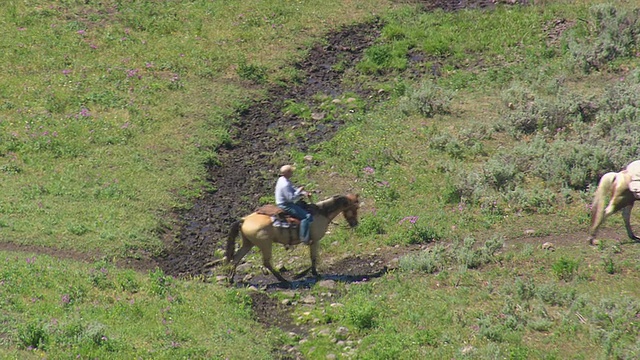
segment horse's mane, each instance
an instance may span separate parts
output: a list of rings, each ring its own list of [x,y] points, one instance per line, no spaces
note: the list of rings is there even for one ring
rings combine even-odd
[[[311,205],[315,207],[320,214],[327,216],[331,213],[338,209],[346,207],[350,201],[346,196],[342,195],[334,195],[334,196]]]

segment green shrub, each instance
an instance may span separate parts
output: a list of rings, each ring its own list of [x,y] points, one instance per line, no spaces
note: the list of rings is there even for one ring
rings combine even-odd
[[[568,281],[572,280],[576,274],[580,263],[576,260],[566,258],[562,255],[552,266],[552,270],[556,277],[561,280]]]
[[[254,82],[258,84],[262,84],[266,83],[267,79],[267,68],[264,66],[249,64],[244,60],[239,63],[237,68],[237,72],[240,78]]]
[[[18,338],[20,342],[20,346],[25,349],[31,350],[35,349],[46,350],[49,343],[49,334],[44,322],[38,321],[33,321],[26,324],[26,325],[19,329],[18,334]]]
[[[378,217],[374,216],[366,216],[368,217],[363,217],[360,221],[358,225],[355,229],[356,233],[361,236],[380,235],[386,233],[382,220]]]
[[[640,15],[638,11],[627,12],[616,7],[612,4],[597,4],[590,8],[589,18],[577,24],[576,29],[569,31],[568,46],[569,51],[581,69],[586,72],[602,69],[604,65],[620,57],[634,56],[640,44]]]
[[[449,112],[450,104],[454,97],[454,93],[439,86],[432,81],[428,80],[422,82],[418,88],[410,90],[408,95],[401,99],[400,108],[405,114],[418,114],[427,117],[432,117],[438,114],[445,114]]]
[[[350,303],[345,306],[346,316],[347,320],[359,330],[365,330],[375,328],[378,324],[378,317],[380,312],[379,305],[374,301],[370,299],[371,294],[366,294],[363,292],[355,296]]]
[[[404,271],[420,271],[431,274],[440,271],[445,267],[447,260],[446,248],[440,244],[436,244],[431,249],[419,252],[420,253],[410,254],[405,256],[400,259],[399,264],[400,269]]]

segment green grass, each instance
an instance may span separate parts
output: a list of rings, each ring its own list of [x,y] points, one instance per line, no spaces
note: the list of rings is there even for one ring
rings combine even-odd
[[[246,291],[190,279],[174,279],[157,270],[145,274],[118,268],[106,260],[88,264],[17,252],[0,254],[0,358],[274,358],[283,346],[296,345],[308,359],[326,359],[328,354],[359,359],[442,358],[579,359],[634,358],[638,357],[638,252],[634,244],[615,244],[607,238],[597,249],[585,246],[591,196],[598,176],[636,158],[638,73],[640,33],[632,13],[587,1],[557,1],[529,7],[499,6],[493,11],[421,12],[415,5],[378,1],[328,1],[319,7],[312,1],[138,1],[9,2],[0,12],[0,81],[0,241],[60,248],[101,255],[109,259],[161,252],[160,234],[175,227],[171,213],[187,208],[210,185],[205,182],[205,165],[217,162],[216,150],[231,141],[229,130],[234,111],[265,95],[267,85],[299,81],[292,64],[327,30],[380,15],[385,25],[381,37],[344,81],[385,96],[386,100],[369,107],[357,94],[340,94],[341,106],[321,94],[312,100],[331,119],[343,119],[347,124],[333,139],[306,152],[289,154],[297,162],[312,154],[315,166],[299,167],[296,179],[328,194],[356,191],[364,198],[360,227],[355,232],[335,227],[322,243],[322,259],[372,253],[378,248],[421,244],[426,250],[399,259],[399,268],[375,280],[338,285],[331,301],[312,306],[294,305],[294,317],[312,334],[301,344],[279,331],[260,328],[252,316]],[[575,24],[552,44],[547,35],[558,18]],[[426,58],[421,78],[409,77],[409,54]],[[555,252],[543,251],[537,239],[550,234],[562,239]],[[286,111],[308,119],[312,110],[305,104],[286,101]],[[295,249],[294,269],[308,265],[306,249]],[[607,222],[623,233],[618,215]],[[276,247],[276,261],[291,255]],[[530,229],[534,236],[516,242]],[[323,297],[319,288],[308,292]]]
[[[345,4],[331,1],[319,9],[309,2],[248,2],[170,1],[159,4],[151,1],[119,2],[34,1],[29,3],[11,2],[0,13],[3,33],[8,34],[0,42],[0,69],[3,86],[0,90],[0,180],[4,186],[0,201],[0,221],[5,241],[124,255],[143,250],[155,253],[162,247],[158,234],[173,223],[169,211],[190,207],[191,200],[205,188],[205,165],[216,161],[216,149],[229,141],[230,114],[241,104],[261,96],[262,91],[243,89],[241,81],[286,81],[292,74],[290,60],[299,56],[296,50],[332,27],[367,17],[373,9],[385,9],[385,2],[363,3],[344,11]]]
[[[91,357],[110,358],[147,357],[166,359],[187,357],[196,358],[269,358],[270,342],[252,328],[254,324],[249,306],[250,300],[244,292],[209,285],[200,281],[178,281],[157,270],[145,274],[115,268],[113,264],[103,261],[87,264],[63,261],[43,255],[25,254],[14,254],[3,252],[0,256],[4,261],[0,274],[0,296],[2,327],[0,334],[0,357],[5,358],[39,358],[43,356],[51,358]]]

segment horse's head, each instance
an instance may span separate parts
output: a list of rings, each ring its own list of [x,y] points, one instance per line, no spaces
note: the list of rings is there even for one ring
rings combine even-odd
[[[354,227],[358,225],[358,210],[360,206],[359,195],[355,194],[349,194],[345,196],[348,201],[346,207],[342,210],[343,215],[351,227]]]

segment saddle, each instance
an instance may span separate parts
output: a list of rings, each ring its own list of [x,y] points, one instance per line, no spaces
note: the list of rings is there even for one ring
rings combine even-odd
[[[275,205],[271,204],[267,204],[262,206],[255,210],[256,213],[263,215],[270,216],[272,220],[274,227],[291,228],[296,228],[300,226],[300,220],[294,217],[286,212],[282,209]],[[303,201],[299,201],[297,204],[301,206],[304,209],[312,214],[316,212],[315,204],[314,206]]]
[[[294,227],[298,227],[300,224],[300,220],[292,216],[277,206],[272,204],[268,204],[262,206],[255,210],[256,213],[263,215],[270,216],[274,227],[290,228]]]

